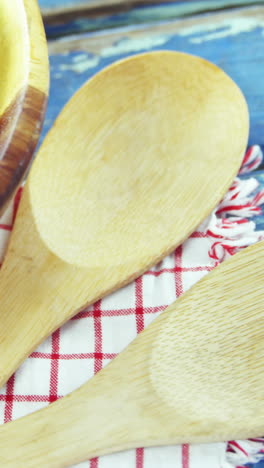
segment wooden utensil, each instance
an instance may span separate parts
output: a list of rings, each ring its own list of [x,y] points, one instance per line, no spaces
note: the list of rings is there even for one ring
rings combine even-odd
[[[42,410],[0,428],[0,463],[2,468],[54,468],[65,467],[95,456],[140,446],[149,446],[191,442],[220,441],[261,436],[264,431],[263,403],[264,395],[264,384],[263,361],[264,339],[263,289],[264,241],[243,251],[224,263],[204,278],[165,311],[143,332],[119,356],[87,383],[71,394]]]
[[[1,77],[0,96],[0,214],[4,211],[7,203],[20,183],[30,162],[39,137],[46,107],[49,79],[49,74],[47,46],[42,22],[36,0],[0,0],[0,38],[1,50],[0,73]]]
[[[176,52],[157,52],[137,56],[110,66],[90,80],[74,97],[65,108],[47,137],[33,166],[26,186],[7,254],[0,275],[0,286],[2,293],[0,316],[0,383],[3,384],[25,358],[36,348],[38,344],[83,307],[132,280],[175,249],[212,210],[228,188],[238,170],[246,145],[248,129],[247,107],[239,89],[222,71],[202,59]]]

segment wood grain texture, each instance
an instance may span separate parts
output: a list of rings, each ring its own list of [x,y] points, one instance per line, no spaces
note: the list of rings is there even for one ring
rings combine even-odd
[[[10,132],[10,126],[5,124],[5,122],[11,122],[14,117],[14,107],[10,106],[8,110],[4,113],[0,119],[0,127],[1,131],[0,144],[4,139],[3,149],[4,147],[4,153],[0,163],[0,212],[3,212],[7,204],[22,180],[27,170],[32,158],[36,146],[38,141],[45,113],[47,97],[44,93],[33,87],[29,86],[23,99],[23,107],[17,122],[15,130],[9,142]],[[6,141],[8,141],[8,146],[5,146]]]
[[[0,459],[2,468],[36,468],[56,468],[68,466],[96,456],[135,447],[241,439],[262,436],[264,429],[263,404],[264,395],[263,358],[264,347],[263,284],[263,255],[264,243],[262,242],[241,252],[225,262],[204,278],[167,309],[114,360],[87,383],[71,394],[52,404],[47,408],[14,422],[9,423],[0,429]]]
[[[40,0],[40,5],[42,13],[45,19],[45,22],[67,20],[85,15],[89,15],[95,13],[101,13],[126,10],[135,5],[158,4],[167,3],[169,2],[155,0]],[[194,0],[190,1],[174,0],[168,0],[172,3],[174,3],[177,10],[177,16],[180,17],[185,16],[218,10],[244,6],[257,5],[261,4],[263,0]]]
[[[20,0],[15,0],[13,5],[9,2],[4,0],[1,4],[0,8],[1,48],[1,69],[0,110],[0,115],[9,107],[16,97],[23,89],[26,85],[28,76],[29,49],[27,23],[24,5]],[[16,16],[14,13],[14,6],[17,11]]]
[[[67,105],[47,137],[32,167],[24,193],[7,254],[0,275],[0,285],[5,294],[1,301],[0,360],[0,384],[4,383],[22,361],[45,338],[82,308],[137,277],[182,243],[218,203],[230,185],[240,165],[247,141],[248,129],[248,116],[245,101],[236,85],[219,69],[206,61],[184,54],[168,52],[156,52],[131,58],[106,69],[85,85]]]
[[[210,7],[210,2],[202,2],[207,8],[196,9],[200,2],[193,1],[183,2],[174,1],[164,3],[156,1],[139,4],[136,1],[132,4],[114,4],[110,3],[100,7],[94,7],[87,10],[68,12],[66,11],[48,16],[44,16],[46,32],[50,39],[64,37],[68,35],[85,33],[91,31],[105,31],[122,26],[130,25],[136,29],[140,23],[145,26],[148,24],[159,23],[162,21],[183,20],[187,18],[193,19],[196,18],[202,22],[203,18],[211,14],[219,12],[224,14],[230,12],[234,14],[236,11],[239,15],[240,10],[247,10],[246,5],[238,6],[229,3],[225,6],[225,2],[217,2]],[[264,6],[262,1],[255,3],[249,3],[250,7]]]
[[[3,212],[8,202],[21,181],[29,165],[39,137],[46,107],[48,87],[48,63],[46,42],[40,15],[35,0],[16,0],[16,5],[7,1],[1,1],[0,22],[3,46],[1,50],[2,81],[0,101],[0,212]]]

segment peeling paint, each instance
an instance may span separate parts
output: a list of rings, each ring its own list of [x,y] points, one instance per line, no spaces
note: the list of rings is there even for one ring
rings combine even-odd
[[[132,39],[128,37],[123,38],[114,44],[101,50],[99,55],[95,55],[82,53],[73,56],[70,64],[60,64],[60,71],[71,71],[80,74],[99,65],[101,59],[135,52],[152,50],[156,47],[164,45],[170,37],[170,34],[160,35],[153,34],[152,36],[141,37]],[[187,38],[190,43],[199,44],[208,41],[220,39],[225,37],[234,36],[243,33],[248,33],[258,28],[262,28],[262,34],[264,34],[264,19],[255,17],[245,17],[239,16],[235,18],[227,18],[217,22],[213,23],[198,24],[178,30],[176,34]]]
[[[222,38],[230,36],[234,36],[243,33],[250,32],[257,28],[264,28],[264,19],[260,18],[244,17],[239,17],[235,18],[227,18],[221,22],[208,24],[201,24],[186,28],[178,32],[179,36],[191,36],[196,34],[200,37],[190,37],[189,40],[192,44],[193,43],[199,44],[203,42]],[[205,33],[201,36],[199,35]]]
[[[152,50],[154,47],[162,45],[168,40],[168,36],[157,36],[135,39],[125,38],[119,41],[115,44],[110,47],[103,48],[100,54],[100,57],[96,55],[92,56],[88,56],[87,54],[83,54],[76,55],[72,58],[72,62],[69,64],[60,64],[60,71],[71,71],[80,74],[88,70],[97,66],[101,58],[105,58],[126,53],[134,52],[138,52],[142,50]]]
[[[161,36],[153,36],[141,37],[137,39],[125,38],[121,40],[117,43],[112,46],[103,49],[100,55],[103,57],[108,57],[125,53],[141,51],[142,50],[152,50],[154,47],[162,45],[168,40],[168,35],[163,35]]]
[[[84,61],[87,59],[87,55],[84,53],[76,55],[75,55],[72,60],[73,60],[74,63],[76,63]]]
[[[73,60],[73,63],[67,65],[65,64],[60,65],[60,70],[65,71],[72,71],[76,73],[80,74],[98,65],[100,60],[98,56],[94,56],[89,58],[87,55],[83,55],[83,56],[79,61]]]

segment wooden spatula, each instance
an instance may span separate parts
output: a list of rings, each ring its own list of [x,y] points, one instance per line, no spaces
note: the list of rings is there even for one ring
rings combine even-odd
[[[0,428],[0,468],[62,468],[95,456],[140,446],[149,446],[191,442],[223,441],[231,439],[261,436],[264,432],[264,370],[263,365],[264,337],[263,291],[264,241],[247,249],[224,263],[203,279],[165,311],[113,361],[80,389],[42,410]]]
[[[189,235],[217,204],[228,188],[237,172],[246,146],[248,131],[248,115],[245,101],[239,89],[219,68],[199,58],[180,53],[168,52],[157,52],[137,56],[110,66],[90,80],[68,103],[44,142],[29,176],[6,257],[0,275],[1,304],[0,313],[0,384],[4,383],[20,364],[37,346],[40,342],[82,308],[138,276],[169,253]]]

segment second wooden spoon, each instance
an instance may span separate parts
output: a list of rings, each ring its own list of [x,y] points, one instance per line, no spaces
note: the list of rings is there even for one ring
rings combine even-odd
[[[264,241],[250,247],[221,265],[199,282],[164,312],[105,368],[77,390],[40,411],[0,427],[0,468],[62,468],[97,456],[131,448],[182,443],[196,443],[260,437],[264,431],[264,418],[263,411],[264,389],[263,356],[264,346],[263,281]]]
[[[199,58],[176,52],[158,52],[137,56],[111,66],[94,77],[75,95],[62,112],[41,148],[26,185],[8,251],[0,275],[1,304],[0,315],[0,385],[2,385],[39,343],[82,308],[138,276],[170,252],[188,236],[215,206],[227,190],[238,170],[246,146],[248,133],[248,115],[245,101],[239,89],[227,75],[215,66]]]

